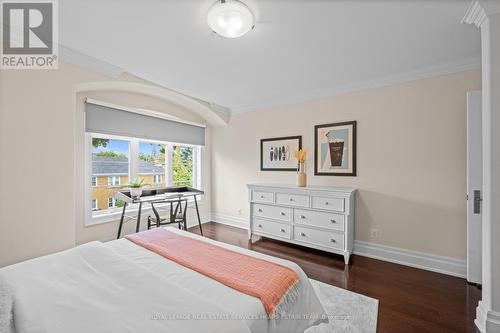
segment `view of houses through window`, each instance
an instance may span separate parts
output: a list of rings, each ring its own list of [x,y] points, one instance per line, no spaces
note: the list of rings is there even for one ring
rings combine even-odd
[[[100,135],[92,135],[91,144],[92,172],[89,181],[91,183],[90,194],[92,217],[112,213],[120,210],[124,203],[114,198],[116,190],[126,189],[129,182],[136,178],[144,182],[146,188],[158,188],[173,185],[196,186],[196,155],[200,148],[195,147],[145,141],[133,138],[117,138]]]
[[[166,167],[167,162],[165,158],[167,146],[164,144],[151,143],[143,142],[139,142],[139,167],[138,176],[139,180],[143,181],[148,187],[155,188],[166,187],[165,176],[164,178]],[[162,178],[163,182],[157,182],[158,178]]]
[[[113,198],[116,190],[119,190],[121,184],[128,184],[129,180],[130,158],[129,159],[130,145],[129,141],[96,137],[92,137],[92,180],[91,198],[96,200],[96,206],[92,210],[94,215],[104,212],[111,212],[110,208],[123,207],[123,201],[114,202]]]

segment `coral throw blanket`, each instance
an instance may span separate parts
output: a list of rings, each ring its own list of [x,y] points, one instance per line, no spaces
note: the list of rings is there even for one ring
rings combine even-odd
[[[287,267],[261,259],[229,250],[213,244],[188,237],[182,236],[164,229],[154,229],[126,236],[126,238],[134,243],[177,263],[216,280],[225,285],[244,293],[260,299],[269,317],[279,314],[286,313],[292,303],[296,301],[298,294],[297,286],[299,278],[295,271]]]

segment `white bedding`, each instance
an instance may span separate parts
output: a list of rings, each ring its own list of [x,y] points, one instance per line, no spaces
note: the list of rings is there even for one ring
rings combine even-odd
[[[35,259],[0,269],[0,286],[8,286],[13,297],[13,317],[17,333],[32,332],[169,332],[173,333],[194,332],[216,332],[289,333],[302,332],[307,328],[324,320],[325,313],[304,272],[295,263],[215,241],[169,227],[170,231],[181,233],[186,236],[201,239],[237,251],[285,265],[296,271],[300,278],[300,297],[289,313],[290,319],[265,319],[265,311],[259,299],[237,291],[205,276],[168,260],[125,239],[105,243],[93,242],[59,253]]]

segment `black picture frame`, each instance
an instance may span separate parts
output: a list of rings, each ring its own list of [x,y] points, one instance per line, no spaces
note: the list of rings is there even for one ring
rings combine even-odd
[[[264,148],[264,144],[268,142],[272,142],[275,141],[277,142],[287,140],[297,140],[298,142],[298,149],[302,149],[302,136],[288,136],[286,137],[278,137],[262,139],[260,141],[260,170],[263,171],[297,171],[297,167],[284,168],[280,167],[272,168],[274,167],[264,167],[264,153],[265,155]],[[294,159],[293,154],[293,152],[290,152],[290,159]],[[298,163],[294,160],[293,164],[297,164]]]
[[[314,176],[357,176],[357,160],[356,156],[357,144],[357,121],[349,121],[347,122],[332,123],[319,125],[314,126]],[[334,171],[330,172],[320,171],[318,163],[319,149],[318,130],[322,128],[330,128],[339,127],[343,126],[351,126],[352,134],[352,144],[349,153],[352,153],[352,168],[351,172],[336,172]]]

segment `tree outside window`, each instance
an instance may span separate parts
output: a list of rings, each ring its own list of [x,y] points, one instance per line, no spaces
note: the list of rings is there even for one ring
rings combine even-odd
[[[193,186],[193,148],[185,146],[180,146],[176,145],[178,146],[173,146],[172,153],[172,176],[173,184],[179,186]]]

